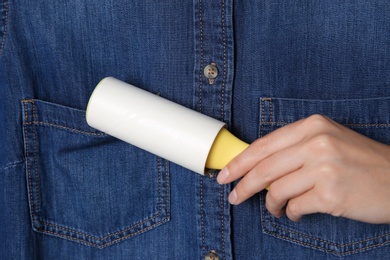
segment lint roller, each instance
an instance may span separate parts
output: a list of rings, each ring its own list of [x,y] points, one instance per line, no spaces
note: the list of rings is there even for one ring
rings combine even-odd
[[[205,169],[221,169],[233,158],[244,150],[248,145],[236,137],[227,130],[224,123],[151,93],[111,77],[106,77],[96,87],[91,96],[87,107],[86,118],[87,122],[90,126],[117,138],[154,154],[200,174],[205,175]]]

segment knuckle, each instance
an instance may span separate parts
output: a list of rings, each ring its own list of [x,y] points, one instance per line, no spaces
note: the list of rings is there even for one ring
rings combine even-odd
[[[325,211],[329,212],[338,207],[342,203],[343,197],[341,192],[342,188],[343,177],[340,173],[337,164],[333,163],[324,163],[319,166],[318,171],[319,178],[318,181],[318,199],[320,204],[324,209]]]
[[[310,153],[312,153],[321,158],[330,158],[330,157],[335,155],[338,153],[337,142],[336,138],[332,135],[324,133],[322,134],[316,135],[316,136],[312,138],[309,144]]]
[[[327,190],[322,190],[319,195],[319,202],[325,210],[329,212],[339,204],[340,199],[334,189],[325,189]]]
[[[337,129],[330,119],[324,116],[320,115],[313,115],[305,119],[307,129],[310,129],[311,133],[308,137],[307,142],[305,148],[309,154],[312,154],[318,158],[326,159],[336,155],[339,155],[341,150],[340,145],[340,139],[337,134]]]
[[[289,216],[290,217],[294,218],[298,218],[299,215],[300,217],[300,208],[298,203],[294,200],[290,200],[287,205],[286,210],[286,211]]]
[[[336,179],[337,176],[336,171],[336,167],[335,165],[331,163],[326,162],[324,163],[319,164],[318,168],[318,172],[322,178],[323,178],[328,181]]]
[[[312,143],[313,147],[316,147],[321,149],[322,150],[327,150],[331,148],[332,148],[333,144],[333,138],[331,135],[327,134],[319,134],[312,139]]]
[[[267,201],[268,201],[273,204],[280,204],[283,200],[283,199],[280,192],[279,191],[271,187],[267,194]]]
[[[334,163],[327,162],[320,164],[318,167],[317,173],[319,177],[321,183],[329,189],[333,189],[332,190],[336,189],[339,184],[340,181],[342,176],[340,174],[339,167]]]
[[[322,115],[318,114],[315,114],[308,117],[303,121],[306,125],[307,127],[311,127],[308,129],[324,130],[328,129],[332,124],[328,118]]]

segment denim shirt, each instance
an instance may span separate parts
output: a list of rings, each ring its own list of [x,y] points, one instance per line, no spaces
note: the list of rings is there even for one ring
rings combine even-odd
[[[277,220],[265,208],[265,190],[238,206],[232,206],[226,201],[232,185],[219,185],[216,181],[217,171],[212,171],[205,177],[90,128],[85,121],[85,109],[92,90],[103,77],[112,76],[225,122],[233,133],[246,142],[252,142],[278,128],[313,114],[323,114],[358,132],[383,143],[390,144],[390,4],[388,0],[366,1],[235,1],[230,0],[158,1],[153,0],[135,1],[41,1],[18,1],[0,0],[0,7],[0,110],[0,200],[0,259],[214,259],[357,259],[390,259],[390,226],[369,224],[322,214],[311,214],[296,223],[284,216]]]

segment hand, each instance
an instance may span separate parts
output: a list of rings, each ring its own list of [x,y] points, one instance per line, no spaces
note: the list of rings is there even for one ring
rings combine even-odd
[[[281,128],[257,140],[244,151],[230,162],[218,175],[217,181],[222,184],[229,183],[243,176],[229,196],[230,204],[239,204],[258,192],[269,186],[269,190],[266,196],[266,206],[270,213],[277,217],[281,216],[285,211],[290,220],[297,221],[305,214],[318,213],[325,213],[371,223],[390,223],[390,146],[372,140],[337,123],[326,117],[319,115],[314,115]]]

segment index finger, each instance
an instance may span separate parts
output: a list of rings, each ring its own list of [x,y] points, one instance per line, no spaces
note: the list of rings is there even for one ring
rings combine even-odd
[[[313,128],[309,128],[305,126],[306,119],[300,120],[280,128],[269,134],[256,140],[246,149],[240,154],[231,160],[223,170],[218,174],[217,181],[221,184],[229,183],[243,176],[257,165],[261,161],[278,151],[284,149],[297,143],[304,139],[308,135],[309,131],[314,133]]]

